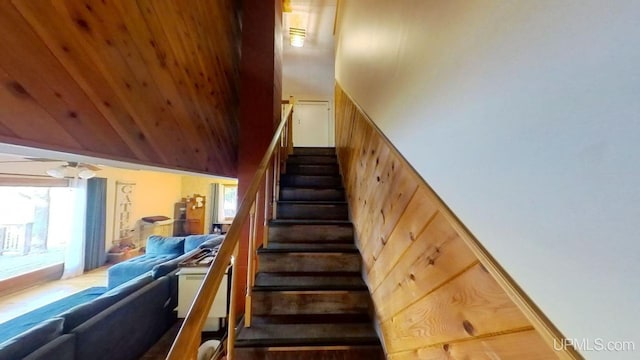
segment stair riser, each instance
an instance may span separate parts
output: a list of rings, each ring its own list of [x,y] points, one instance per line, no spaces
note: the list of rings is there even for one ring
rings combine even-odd
[[[238,360],[298,360],[302,359],[309,360],[383,360],[385,357],[383,350],[379,347],[355,347],[347,349],[338,349],[334,350],[321,348],[305,347],[298,350],[294,347],[281,350],[277,348],[235,348],[235,358]]]
[[[288,157],[287,162],[289,164],[337,164],[337,160],[336,156],[325,156],[303,155],[294,155]]]
[[[297,164],[291,164],[287,166],[286,173],[289,174],[314,175],[339,175],[339,169],[337,165],[329,164],[319,165]]]
[[[254,284],[254,291],[282,291],[303,290],[314,291],[325,290],[348,291],[366,291],[367,289],[359,274],[357,276],[344,274],[340,275],[331,275],[323,276],[316,274],[306,276],[298,274],[294,276],[290,276],[273,273],[258,273]]]
[[[252,312],[256,315],[294,315],[299,314],[303,315],[308,314],[367,314],[369,311],[369,295],[367,291],[354,291],[348,292],[343,291],[339,292],[310,293],[282,292],[253,292],[252,298],[253,302]]]
[[[277,210],[277,215],[278,219],[303,219],[326,220],[348,220],[348,209],[346,204],[337,205],[311,204],[302,204],[278,203]]]
[[[342,188],[342,179],[338,176],[309,175],[283,175],[281,179],[280,186],[283,187],[313,187],[336,188]]]
[[[294,155],[336,155],[336,149],[332,147],[331,148],[313,147],[297,147],[299,148],[294,147],[293,152]]]
[[[331,189],[315,189],[293,188],[282,188],[280,194],[280,200],[287,201],[344,201],[345,195],[343,190]]]
[[[342,225],[277,225],[273,226],[269,226],[269,242],[287,243],[292,242],[306,242],[353,243],[354,231],[352,226]]]
[[[361,268],[361,256],[357,253],[295,253],[273,254],[274,253],[259,254],[259,261],[258,271],[263,272],[360,272]]]

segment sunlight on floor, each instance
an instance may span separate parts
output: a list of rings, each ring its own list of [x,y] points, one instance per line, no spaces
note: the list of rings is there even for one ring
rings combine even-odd
[[[102,267],[74,278],[62,280],[53,281],[38,285],[4,296],[0,296],[0,324],[37,308],[93,286],[106,286],[107,278],[107,267]]]

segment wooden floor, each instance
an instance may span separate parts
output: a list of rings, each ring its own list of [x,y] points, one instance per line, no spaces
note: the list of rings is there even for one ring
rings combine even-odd
[[[8,295],[0,296],[0,323],[2,323],[45,305],[88,288],[96,286],[106,286],[107,278],[107,267],[105,266],[71,279],[53,281],[33,286],[23,290]]]
[[[145,353],[139,360],[164,360],[166,357],[176,337],[182,323],[183,322],[179,320],[176,324],[167,331],[154,346]]]

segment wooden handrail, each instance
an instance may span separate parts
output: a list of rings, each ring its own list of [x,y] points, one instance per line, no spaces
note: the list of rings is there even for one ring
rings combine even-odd
[[[290,122],[293,104],[287,104],[283,116],[247,190],[244,195],[237,212],[215,259],[209,268],[171,348],[166,358],[168,360],[174,360],[195,359],[201,339],[202,330],[226,269],[231,261],[231,257],[240,239],[243,227],[249,216],[262,182],[267,170],[271,164],[273,156],[277,147],[286,147],[286,152],[284,158],[280,157],[279,161],[285,161],[291,147],[291,137],[282,132]],[[233,342],[226,350],[232,353]],[[283,146],[281,141],[283,135],[287,137]],[[236,314],[229,314],[230,318]]]

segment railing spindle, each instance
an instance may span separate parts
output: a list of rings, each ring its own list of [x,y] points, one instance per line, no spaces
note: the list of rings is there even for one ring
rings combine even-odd
[[[263,227],[263,242],[262,240],[263,247],[267,247],[268,243],[268,223],[271,218],[269,214],[270,210],[270,198],[269,193],[271,190],[270,181],[272,180],[270,176],[271,169],[267,168],[265,176],[264,202]]]
[[[256,211],[259,194],[258,192],[251,208],[249,216],[250,223],[249,230],[248,264],[245,298],[245,306],[244,327],[251,327],[252,301],[252,292],[254,273],[254,269],[256,228],[257,224],[255,220]]]
[[[226,269],[232,258],[236,260],[239,253],[239,242],[248,217],[251,222],[249,245],[251,249],[247,272],[247,290],[248,298],[245,317],[251,323],[251,289],[255,280],[255,271],[256,263],[255,254],[256,226],[258,222],[258,213],[255,208],[259,202],[259,192],[263,180],[269,177],[267,170],[273,162],[274,170],[274,193],[270,197],[274,199],[273,212],[271,216],[275,218],[280,179],[278,170],[282,167],[282,160],[286,161],[287,152],[286,148],[290,146],[290,140],[283,138],[285,127],[290,122],[292,105],[288,105],[284,107],[286,114],[281,121],[250,183],[238,208],[235,219],[231,225],[215,259],[209,268],[166,359],[171,360],[182,360],[195,358],[200,343],[202,330]],[[232,274],[231,304],[229,309],[227,359],[232,360],[234,356],[234,344],[236,336],[236,322],[238,314],[237,303],[240,294],[236,280],[239,269],[234,268]],[[265,191],[265,201],[269,196]],[[286,133],[291,133],[289,128]]]
[[[227,350],[227,360],[234,360],[235,355],[234,352],[234,347],[236,335],[236,322],[237,312],[236,308],[237,298],[237,292],[232,289],[230,301],[230,305],[227,324],[228,322]],[[231,283],[236,285],[237,275],[237,269],[234,265],[235,261],[238,257],[239,253],[239,246],[237,242],[236,244],[231,261],[232,267],[232,276]],[[235,285],[232,287],[235,288]]]

